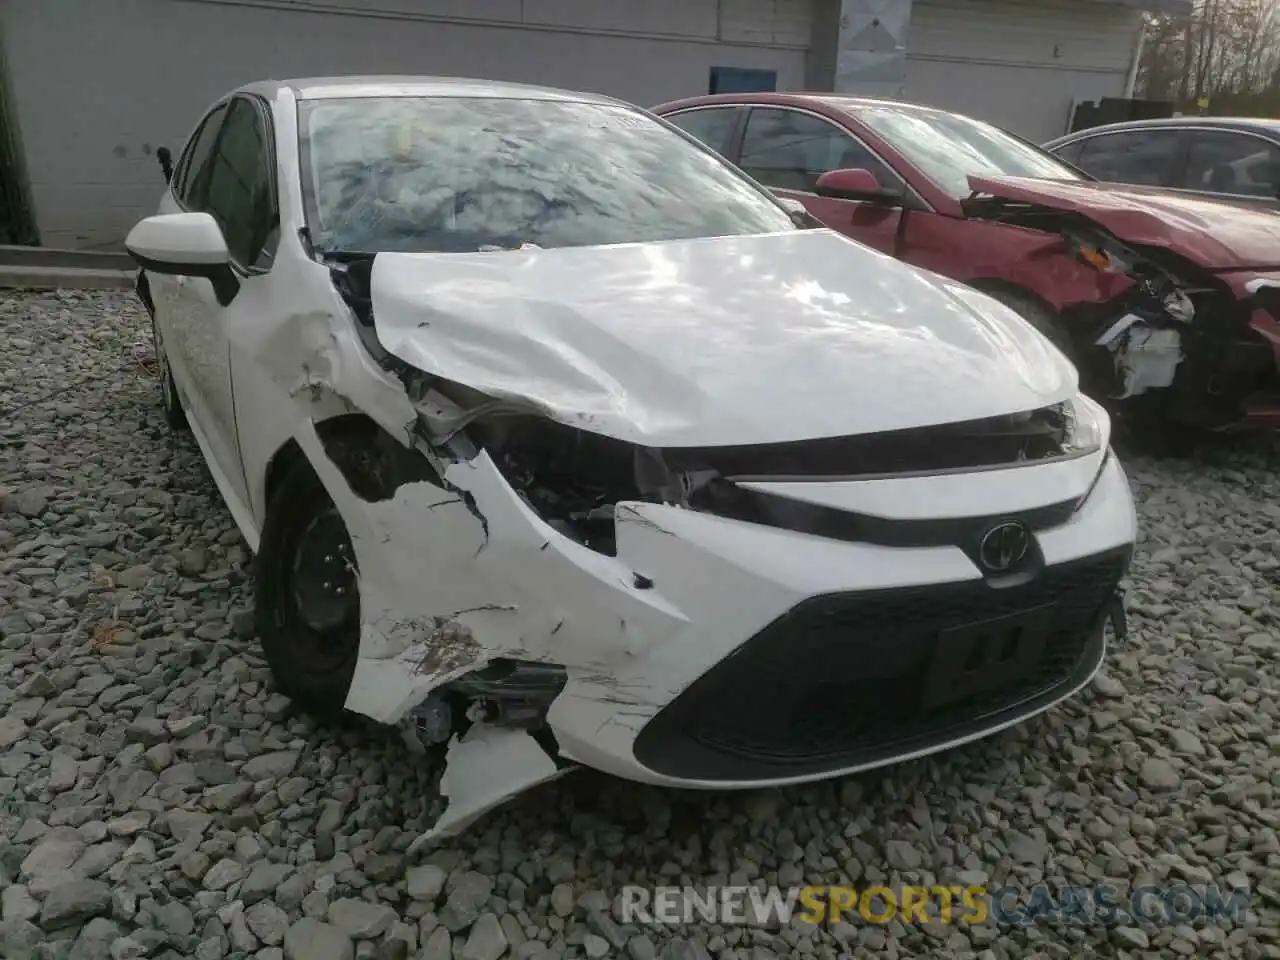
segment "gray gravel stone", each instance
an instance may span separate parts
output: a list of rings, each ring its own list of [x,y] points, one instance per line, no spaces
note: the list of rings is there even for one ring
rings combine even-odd
[[[77,835],[58,832],[48,834],[40,840],[22,862],[20,870],[20,876],[35,878],[61,874],[70,869],[83,853],[87,845]]]
[[[26,886],[18,884],[11,884],[0,891],[0,919],[7,921],[21,921],[34,919],[40,912],[40,906]]]
[[[224,859],[213,865],[203,877],[203,885],[206,890],[215,891],[224,890],[244,877],[244,866],[233,859]]]
[[[443,890],[447,876],[444,870],[433,864],[428,864],[413,868],[406,872],[406,886],[408,895],[411,899],[429,902],[434,901]]]
[[[107,884],[96,880],[84,879],[63,880],[52,888],[44,900],[39,920],[40,926],[46,930],[54,930],[64,927],[76,925],[107,912],[111,902],[111,891]]]
[[[284,941],[284,956],[289,960],[354,960],[354,948],[350,939],[337,928],[316,920],[304,917],[296,921],[290,926]]]
[[[298,753],[290,751],[280,751],[257,756],[247,761],[241,771],[243,775],[253,780],[280,779],[288,776],[295,768],[298,758]]]
[[[1143,785],[1150,789],[1159,791],[1174,790],[1181,784],[1182,778],[1170,762],[1164,759],[1156,757],[1150,757],[1143,761],[1140,774]]]
[[[288,914],[270,901],[263,901],[248,908],[245,912],[245,920],[249,929],[259,941],[269,946],[276,946],[283,942],[289,926]]]
[[[497,917],[491,913],[483,913],[475,922],[465,943],[460,952],[458,960],[498,960],[507,950],[508,942]]]
[[[396,914],[389,906],[351,898],[335,900],[328,908],[328,921],[351,938],[358,940],[370,940],[378,938],[390,930],[396,919]]]
[[[426,940],[418,960],[452,960],[453,954],[451,934],[445,927],[437,927]]]
[[[240,889],[240,897],[246,904],[250,905],[274,893],[295,870],[290,864],[263,861],[257,864],[250,870]]]

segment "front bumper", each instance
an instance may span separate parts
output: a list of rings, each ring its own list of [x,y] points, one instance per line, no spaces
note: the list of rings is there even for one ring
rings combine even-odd
[[[980,581],[875,592],[831,594],[806,600],[764,629],[682,693],[643,728],[635,743],[635,758],[654,772],[679,778],[735,781],[784,779],[880,765],[907,755],[917,756],[1004,727],[1051,706],[1086,683],[1102,662],[1108,606],[1130,556],[1124,548],[1051,568],[1029,583],[999,591]]]
[[[652,575],[666,600],[688,618],[688,625],[665,640],[612,665],[616,699],[576,695],[573,679],[547,715],[564,757],[631,780],[694,788],[745,788],[825,779],[914,758],[988,735],[1051,707],[1080,689],[1097,671],[1104,653],[1103,628],[1136,538],[1133,504],[1125,475],[1113,457],[1086,504],[1061,525],[1036,534],[1045,565],[1034,579],[999,589],[988,584],[965,553],[956,547],[898,548],[834,541],[667,508],[644,505],[641,522],[619,524],[619,555]],[[1009,616],[1016,618],[985,632],[1003,644],[1022,627],[1032,644],[1010,646],[1012,662],[1001,664],[998,649],[981,656],[982,629],[963,636],[950,631]],[[955,698],[939,695],[939,676],[963,695]]]

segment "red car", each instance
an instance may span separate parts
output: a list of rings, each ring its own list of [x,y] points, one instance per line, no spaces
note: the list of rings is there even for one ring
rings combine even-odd
[[[1039,148],[990,125],[945,111],[893,101],[812,94],[757,93],[703,96],[663,104],[651,109],[784,197],[797,201],[819,222],[889,255],[970,285],[1002,301],[1052,338],[1078,366],[1085,389],[1096,396],[1128,401],[1120,410],[1144,406],[1179,422],[1217,429],[1246,425],[1280,426],[1280,215],[1156,189],[1098,182]]]

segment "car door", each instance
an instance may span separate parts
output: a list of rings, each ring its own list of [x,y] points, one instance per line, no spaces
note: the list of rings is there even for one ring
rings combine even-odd
[[[1165,187],[1175,186],[1186,134],[1181,128],[1160,128],[1120,131],[1092,136],[1055,150],[1055,154],[1097,179],[1106,182]]]
[[[1176,186],[1186,191],[1255,206],[1280,209],[1280,147],[1261,136],[1252,133],[1224,130],[1192,129],[1189,134],[1186,162]]]
[[[206,409],[201,424],[213,459],[234,494],[247,504],[248,494],[240,453],[230,360],[229,330],[234,326],[235,314],[260,296],[279,241],[279,220],[272,127],[267,104],[255,97],[241,95],[233,99],[209,160],[200,190],[201,209],[211,215],[220,226],[241,284],[235,299],[227,306],[219,303],[211,283],[204,278],[188,278],[181,293],[190,322],[191,377]]]
[[[157,348],[163,350],[184,407],[190,418],[202,424],[206,414],[204,401],[193,374],[198,349],[192,338],[198,335],[198,328],[193,325],[191,313],[192,302],[185,294],[190,278],[148,272],[147,281],[155,313]],[[171,182],[161,201],[159,213],[164,214],[203,209],[205,184],[215,144],[228,110],[229,102],[223,101],[211,108],[195,129],[179,159]]]
[[[825,117],[796,108],[777,106],[752,106],[747,117],[735,161],[749,175],[782,196],[796,198],[825,225],[885,253],[894,254],[902,211],[897,207],[866,202],[820,197],[814,189],[821,174],[833,169],[862,168],[871,171],[886,189],[905,190],[904,181],[859,138]]]

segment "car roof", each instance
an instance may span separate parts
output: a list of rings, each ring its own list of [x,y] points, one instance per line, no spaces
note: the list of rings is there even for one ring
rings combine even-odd
[[[895,99],[860,96],[837,95],[823,92],[796,91],[792,92],[763,92],[705,95],[690,97],[657,105],[652,109],[659,111],[682,107],[721,104],[728,105],[749,103],[788,106],[820,105],[854,114],[859,107],[875,107],[895,109],[904,112],[950,114],[955,112]]]
[[[460,98],[481,97],[490,98],[582,102],[619,105],[623,102],[599,94],[517,83],[457,77],[412,76],[406,75],[353,75],[349,76],[315,77],[260,81],[243,86],[241,91],[261,94],[268,97],[287,90],[298,100],[311,100],[380,97],[453,97]]]
[[[1051,140],[1049,144],[1055,145],[1102,133],[1136,131],[1169,127],[1195,127],[1228,130],[1242,130],[1262,133],[1275,138],[1280,138],[1280,120],[1265,118],[1233,117],[1183,116],[1126,121],[1086,128]]]

